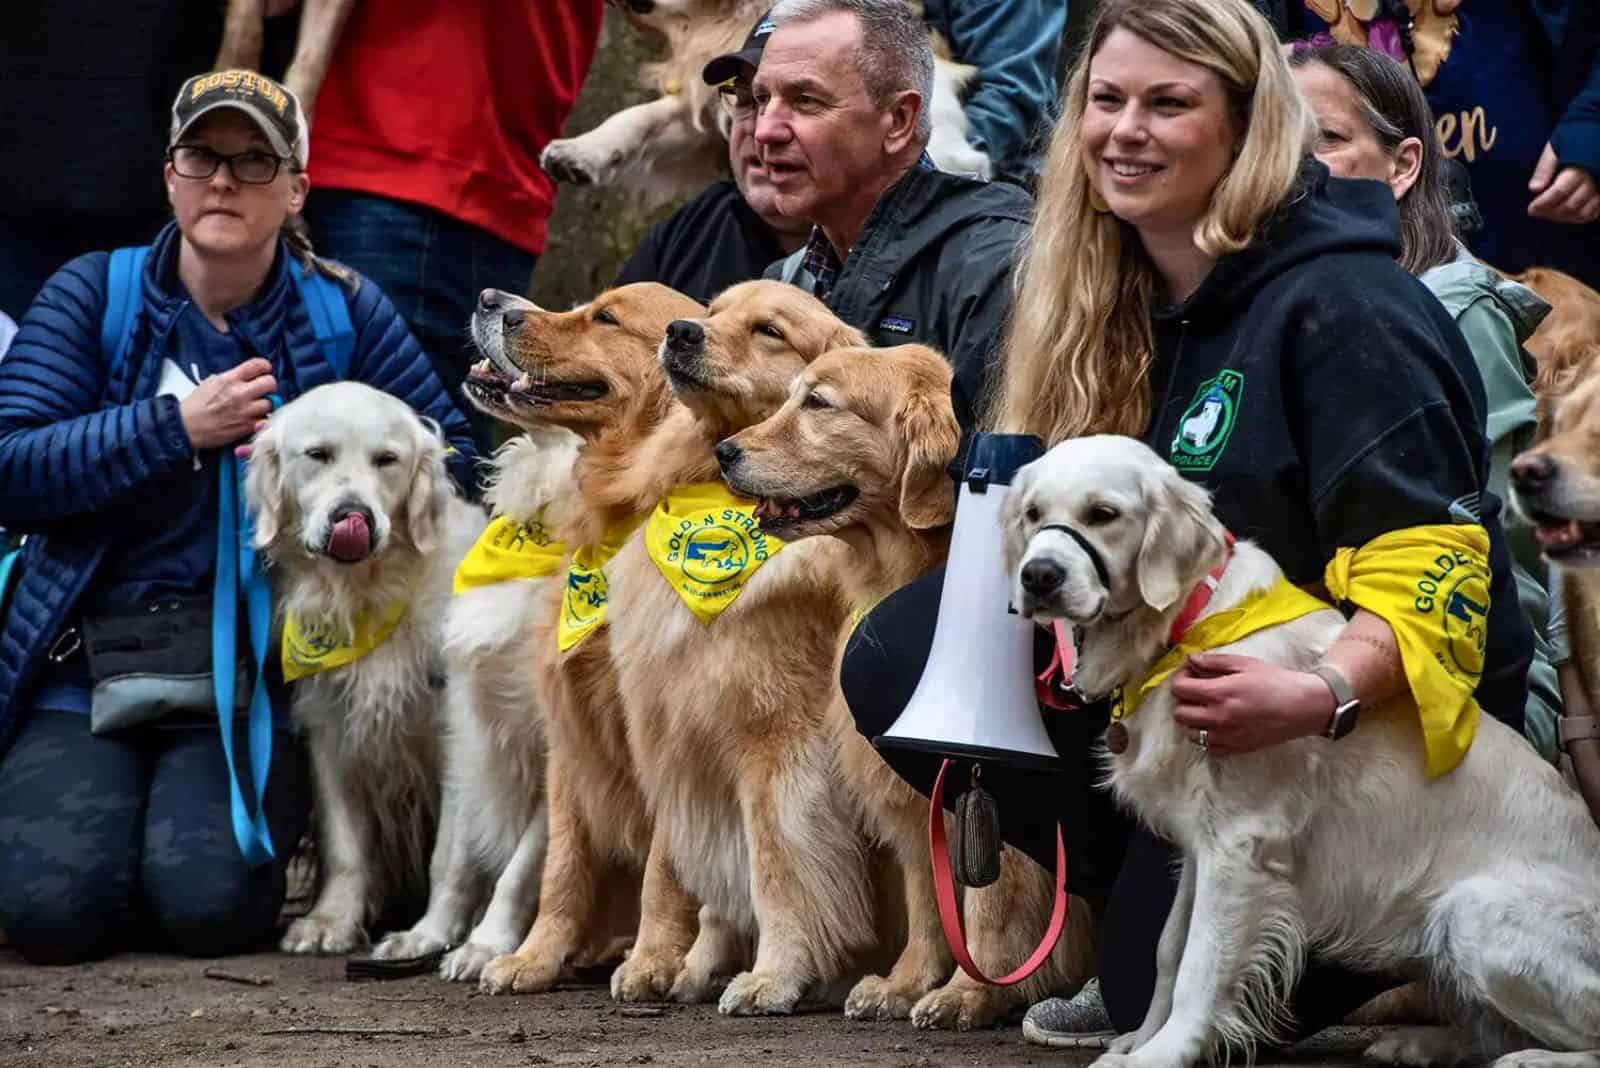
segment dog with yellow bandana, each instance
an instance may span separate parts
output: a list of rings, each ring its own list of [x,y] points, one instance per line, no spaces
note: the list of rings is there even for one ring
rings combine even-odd
[[[436,427],[428,426],[402,400],[350,380],[316,387],[277,411],[256,439],[246,485],[258,545],[267,556],[280,623],[284,677],[297,684],[291,713],[308,738],[319,823],[319,857],[325,877],[312,912],[293,923],[281,944],[287,952],[344,954],[367,942],[367,927],[392,903],[422,899],[438,811],[441,775],[443,621],[455,567],[484,525],[483,513],[456,495],[444,467],[445,444]]]
[[[1308,954],[1381,975],[1421,970],[1467,1030],[1432,1029],[1384,1036],[1366,1055],[1389,1064],[1448,1064],[1503,1055],[1494,1065],[1600,1065],[1600,834],[1579,799],[1515,731],[1477,709],[1470,677],[1450,665],[1465,637],[1438,623],[1445,609],[1416,588],[1413,566],[1439,560],[1468,575],[1486,570],[1487,536],[1475,525],[1417,527],[1385,534],[1358,548],[1340,548],[1325,572],[1327,590],[1380,616],[1393,628],[1409,686],[1403,694],[1369,710],[1348,734],[1297,739],[1250,752],[1219,753],[1177,723],[1168,679],[1190,654],[1201,650],[1249,656],[1296,671],[1312,670],[1346,624],[1342,612],[1291,585],[1271,557],[1249,541],[1234,542],[1211,511],[1207,493],[1133,438],[1094,436],[1067,441],[1018,473],[1002,523],[1018,609],[1038,620],[1067,620],[1076,630],[1075,688],[1087,695],[1113,697],[1107,757],[1113,791],[1185,854],[1178,894],[1159,943],[1155,994],[1142,1027],[1118,1039],[1096,1065],[1180,1068],[1269,1039]]]

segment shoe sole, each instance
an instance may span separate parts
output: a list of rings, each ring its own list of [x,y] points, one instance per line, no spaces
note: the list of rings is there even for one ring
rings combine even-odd
[[[1032,1044],[1053,1048],[1088,1049],[1107,1049],[1118,1033],[1112,1030],[1091,1032],[1058,1032],[1045,1029],[1039,1026],[1031,1020],[1023,1019],[1022,1030],[1025,1040]]]

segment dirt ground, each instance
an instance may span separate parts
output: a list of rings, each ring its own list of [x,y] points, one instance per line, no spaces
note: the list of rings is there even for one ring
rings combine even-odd
[[[340,959],[305,959],[267,953],[215,962],[133,955],[94,965],[45,969],[29,967],[10,950],[0,949],[0,1063],[58,1068],[285,1068],[488,1068],[492,1066],[565,1065],[848,1065],[911,1068],[954,1065],[1088,1065],[1094,1055],[1037,1049],[1023,1043],[1018,1026],[965,1034],[915,1032],[908,1024],[860,1024],[823,1011],[782,1019],[727,1019],[708,1008],[615,1006],[602,985],[573,988],[540,997],[488,997],[469,986],[425,977],[386,982],[347,982]],[[1286,1059],[1263,1058],[1262,1065],[1353,1066],[1370,1031],[1341,1028]],[[236,975],[267,978],[269,985],[255,986],[208,978],[202,973],[213,965]],[[304,1028],[370,1029],[328,1034]]]

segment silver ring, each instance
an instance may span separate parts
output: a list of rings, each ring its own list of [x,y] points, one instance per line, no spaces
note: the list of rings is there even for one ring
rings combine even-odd
[[[1204,750],[1208,750],[1209,746],[1209,730],[1202,728],[1198,734],[1197,744]]]

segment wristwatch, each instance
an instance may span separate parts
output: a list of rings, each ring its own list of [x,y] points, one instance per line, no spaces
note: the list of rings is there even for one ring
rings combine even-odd
[[[1324,736],[1331,740],[1337,740],[1346,736],[1355,728],[1361,708],[1361,703],[1356,697],[1349,683],[1337,669],[1327,665],[1318,665],[1308,669],[1326,683],[1334,697],[1336,704]]]

